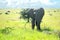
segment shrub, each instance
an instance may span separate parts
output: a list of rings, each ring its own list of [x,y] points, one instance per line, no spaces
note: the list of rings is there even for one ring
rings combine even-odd
[[[13,29],[9,27],[5,27],[5,28],[1,30],[1,33],[5,34],[9,34]]]

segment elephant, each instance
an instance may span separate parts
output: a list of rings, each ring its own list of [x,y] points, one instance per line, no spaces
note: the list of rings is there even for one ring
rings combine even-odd
[[[41,30],[40,26],[42,19],[44,15],[44,9],[42,8],[36,9],[30,8],[32,9],[27,9],[27,12],[25,12],[27,16],[28,21],[29,23],[29,18],[33,19],[31,20],[32,28],[34,31],[35,25],[37,26],[37,30]]]
[[[44,10],[45,9],[41,8],[33,11],[35,12],[31,14],[33,15],[32,19],[32,28],[34,31],[35,24],[37,26],[37,30],[41,30],[40,26],[42,19],[44,15]]]

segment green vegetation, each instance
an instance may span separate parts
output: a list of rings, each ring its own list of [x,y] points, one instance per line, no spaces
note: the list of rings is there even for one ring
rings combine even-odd
[[[33,30],[31,28],[31,22],[27,23],[26,22],[28,21],[21,18],[20,20],[20,15],[21,17],[20,12],[22,10],[18,9],[0,9],[0,13],[2,13],[0,16],[0,40],[59,40],[59,38],[60,32],[59,34],[60,28],[60,9],[45,9],[45,14],[41,24],[41,29],[44,31],[40,32],[36,30],[37,29]],[[9,10],[10,10],[10,13],[8,15],[4,14]]]

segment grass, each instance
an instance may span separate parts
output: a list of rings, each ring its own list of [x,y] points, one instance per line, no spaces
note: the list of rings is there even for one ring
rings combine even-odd
[[[52,13],[52,9],[45,9],[47,10],[45,10],[45,14],[41,24],[41,29],[44,31],[41,32],[37,31],[35,27],[35,30],[32,30],[31,27],[31,22],[30,22],[26,24],[26,21],[28,20],[19,19],[20,15],[19,12],[20,14],[20,10],[18,9],[9,9],[11,11],[9,15],[4,14],[7,10],[7,9],[3,9],[1,10],[0,10],[2,14],[0,16],[0,40],[59,40],[59,39],[58,35],[57,35],[50,30],[59,30],[60,32],[60,23],[59,25],[60,21],[60,12],[53,12]],[[13,29],[14,30],[9,29],[5,30],[7,27],[8,29],[8,27]],[[5,32],[2,33],[1,30],[3,30],[3,28]],[[6,32],[8,31],[10,32],[8,34],[4,33]],[[59,9],[53,9],[54,10],[58,11],[57,10]],[[51,11],[50,13],[47,11]],[[47,31],[44,30],[45,28],[46,30]],[[53,33],[48,33],[51,32]],[[50,16],[50,14],[51,14],[51,15]],[[9,30],[10,30],[11,31],[9,31]]]
[[[52,34],[50,35],[43,32],[39,32],[35,30],[33,32],[31,29],[27,29],[17,28],[14,30],[9,34],[4,34],[0,33],[0,39],[3,40],[58,40],[58,36],[56,36]]]

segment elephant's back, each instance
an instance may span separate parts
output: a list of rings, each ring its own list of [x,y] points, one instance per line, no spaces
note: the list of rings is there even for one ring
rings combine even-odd
[[[35,16],[36,14],[35,19],[38,20],[42,19],[42,18],[44,15],[44,9],[41,8],[37,10]]]

